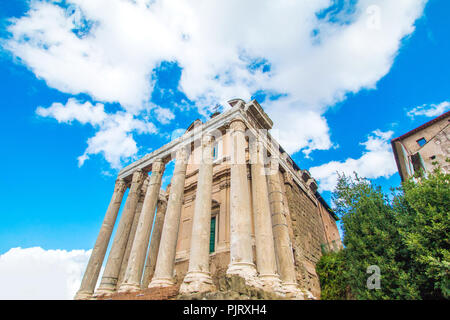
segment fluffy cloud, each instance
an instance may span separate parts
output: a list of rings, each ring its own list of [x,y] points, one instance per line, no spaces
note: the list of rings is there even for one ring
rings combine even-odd
[[[168,124],[172,120],[176,117],[175,116],[171,110],[166,108],[158,107],[155,110],[156,117],[159,122],[163,124]]]
[[[29,248],[24,249],[19,247],[13,248],[0,256],[0,281],[1,285],[0,294],[0,300],[9,299],[20,299],[24,300],[45,299],[72,299],[79,288],[91,251],[79,250],[68,251],[64,250],[45,250],[39,247]]]
[[[439,104],[430,104],[432,105],[425,104],[421,106],[415,107],[406,114],[411,118],[418,116],[435,117],[439,116],[449,110],[450,110],[450,102],[446,101],[443,102]]]
[[[368,138],[366,142],[360,143],[365,146],[365,151],[359,159],[354,159],[350,158],[342,162],[333,161],[317,167],[313,167],[309,169],[313,177],[318,180],[321,190],[325,190],[332,191],[335,187],[337,183],[338,175],[344,173],[352,176],[355,171],[359,175],[366,178],[373,179],[383,177],[388,178],[394,174],[397,170],[394,158],[389,141],[392,137],[393,131],[383,132],[376,129]]]
[[[75,120],[83,124],[99,125],[107,118],[107,114],[105,113],[103,104],[97,104],[94,106],[89,102],[82,104],[74,99],[69,99],[66,105],[59,103],[54,103],[48,108],[38,107],[36,112],[39,116],[46,117],[50,117],[55,118],[58,122],[69,123]]]
[[[123,160],[131,158],[138,152],[138,148],[133,136],[133,132],[140,134],[147,134],[156,133],[157,130],[153,123],[143,120],[137,119],[130,113],[120,111],[115,113],[105,113],[103,104],[96,104],[94,107],[90,102],[80,103],[74,99],[69,99],[65,105],[58,103],[54,103],[48,108],[38,107],[36,112],[39,116],[55,118],[58,122],[69,123],[77,121],[83,124],[89,124],[98,129],[95,135],[87,140],[88,146],[83,155],[78,157],[78,162],[80,167],[92,154],[102,154],[110,164],[112,168],[120,168],[122,164]]]
[[[322,116],[328,107],[345,98],[347,93],[375,87],[377,82],[389,71],[404,38],[414,32],[414,23],[421,16],[426,0],[382,0],[338,1],[326,0],[308,1],[232,0],[219,2],[194,0],[167,1],[157,0],[67,0],[69,7],[61,5],[61,1],[43,0],[32,0],[30,9],[26,16],[12,20],[8,29],[12,36],[3,45],[50,86],[71,94],[88,93],[95,101],[120,103],[126,112],[138,116],[147,109],[155,81],[151,78],[152,72],[163,61],[174,61],[183,69],[178,87],[197,107],[200,114],[205,114],[215,105],[236,97],[248,99],[257,92],[267,97],[263,105],[280,132],[280,143],[291,153],[302,150],[306,155],[313,150],[329,149],[332,145],[327,121]],[[170,120],[159,108],[155,114],[163,123]],[[132,151],[128,143],[121,143],[128,153]]]

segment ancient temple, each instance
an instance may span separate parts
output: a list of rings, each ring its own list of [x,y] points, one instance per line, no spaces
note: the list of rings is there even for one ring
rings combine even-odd
[[[93,299],[124,292],[138,292],[147,288],[177,287],[181,295],[215,292],[222,278],[239,277],[247,286],[272,293],[276,296],[295,299],[320,297],[320,288],[315,265],[324,251],[340,249],[341,243],[336,223],[337,218],[317,191],[317,183],[307,170],[301,170],[270,134],[273,123],[256,100],[246,103],[241,99],[228,101],[231,107],[222,113],[215,113],[205,124],[198,120],[191,124],[183,135],[119,171],[114,191],[79,290],[75,299]],[[99,285],[96,286],[119,210],[128,187],[128,193]],[[171,182],[165,191],[160,188],[166,163],[175,161]]]

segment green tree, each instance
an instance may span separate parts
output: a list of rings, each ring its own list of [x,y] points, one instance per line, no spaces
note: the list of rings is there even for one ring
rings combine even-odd
[[[421,177],[403,183],[401,195],[395,198],[393,207],[398,214],[399,230],[402,239],[402,243],[407,253],[408,263],[407,267],[412,281],[418,288],[420,295],[423,299],[435,299],[450,298],[450,282],[449,278],[450,262],[450,243],[449,238],[450,230],[450,175],[442,173],[439,169],[425,178]]]
[[[316,270],[320,280],[321,292],[321,300],[345,300],[350,298],[347,282],[345,278],[346,273],[343,272],[345,267],[343,253],[345,252],[341,250],[342,251],[328,253],[322,256],[316,266]]]
[[[417,290],[408,285],[408,274],[404,272],[400,262],[404,253],[401,247],[401,237],[398,231],[398,225],[396,219],[396,214],[390,204],[387,196],[383,194],[380,187],[375,187],[367,180],[357,176],[353,179],[342,174],[339,179],[333,198],[336,213],[342,218],[344,237],[344,259],[346,266],[346,277],[353,297],[357,299],[408,299],[417,298]],[[371,265],[380,267],[381,276],[380,280],[381,284],[380,289],[368,289],[367,284],[367,279],[370,275],[366,271]]]
[[[340,299],[344,297],[358,299],[436,299],[449,297],[449,228],[450,180],[449,175],[437,171],[425,177],[417,177],[404,183],[389,197],[382,192],[380,187],[375,187],[367,180],[356,176],[352,178],[344,175],[340,176],[333,197],[336,212],[342,220],[344,249],[337,255],[324,255],[316,267],[320,278],[323,299]],[[368,289],[367,284],[367,270],[368,266],[377,266],[380,270],[380,289]]]

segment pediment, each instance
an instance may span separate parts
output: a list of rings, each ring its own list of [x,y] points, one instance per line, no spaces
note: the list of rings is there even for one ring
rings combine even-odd
[[[186,129],[186,133],[191,131],[195,128],[202,125],[203,124],[201,120],[199,119],[197,119],[193,122],[192,122],[190,126]]]

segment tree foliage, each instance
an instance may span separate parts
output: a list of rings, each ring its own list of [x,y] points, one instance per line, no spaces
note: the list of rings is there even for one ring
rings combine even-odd
[[[344,248],[341,252],[324,255],[317,266],[322,288],[322,299],[341,299],[345,298],[364,299],[448,299],[450,295],[449,282],[450,247],[448,238],[450,222],[449,218],[450,196],[450,176],[437,170],[434,173],[406,181],[389,196],[383,193],[380,187],[376,187],[367,180],[357,176],[353,178],[341,175],[333,195],[336,213],[342,218]],[[380,289],[369,289],[367,285],[368,274],[366,269],[370,266],[380,267]]]
[[[320,285],[322,289],[321,296],[321,300],[345,300],[350,298],[348,288],[347,282],[345,278],[341,272],[344,268],[344,259],[343,255],[344,251],[340,250],[342,251],[328,253],[322,257],[316,266],[317,273],[319,277],[320,281]]]

